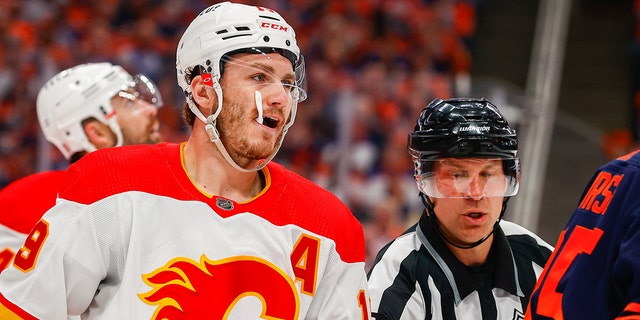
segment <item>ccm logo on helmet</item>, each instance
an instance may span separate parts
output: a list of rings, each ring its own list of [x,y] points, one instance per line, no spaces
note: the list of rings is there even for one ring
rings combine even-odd
[[[266,22],[261,22],[261,28],[266,29],[271,29],[283,31],[288,31],[288,27],[278,24],[264,21]]]

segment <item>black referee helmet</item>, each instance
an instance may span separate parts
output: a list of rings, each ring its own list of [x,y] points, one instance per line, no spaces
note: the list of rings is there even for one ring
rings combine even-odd
[[[501,114],[496,106],[484,98],[477,99],[469,98],[454,98],[446,100],[436,99],[424,108],[418,118],[413,132],[408,135],[408,150],[414,162],[416,178],[420,179],[423,173],[430,172],[433,160],[444,157],[475,158],[502,158],[505,175],[513,178],[511,191],[504,196],[511,196],[517,193],[520,168],[517,152],[518,145],[516,131],[510,127],[505,117]]]
[[[504,158],[516,158],[518,144],[515,130],[510,127],[507,121],[494,105],[484,98],[478,99],[456,98],[446,100],[438,99],[434,100],[421,112],[413,132],[409,134],[408,148],[411,155],[420,158],[459,157],[482,156]]]

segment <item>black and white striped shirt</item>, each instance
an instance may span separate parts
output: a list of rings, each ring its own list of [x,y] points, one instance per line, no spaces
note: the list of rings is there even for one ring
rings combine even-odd
[[[470,268],[461,263],[453,254],[439,237],[424,213],[419,222],[380,251],[372,268],[369,273],[369,285],[372,315],[375,320],[460,319],[522,319],[529,297],[542,270],[553,249],[550,245],[528,230],[511,222],[502,220],[494,233],[494,239],[487,262],[481,266]]]

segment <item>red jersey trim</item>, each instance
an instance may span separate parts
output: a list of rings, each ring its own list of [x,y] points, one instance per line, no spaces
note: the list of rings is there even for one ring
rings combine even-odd
[[[58,191],[65,175],[65,171],[61,170],[55,170],[53,171],[44,171],[27,176],[17,180],[8,185],[0,191],[0,207],[2,211],[0,215],[0,224],[24,234],[28,234],[45,212],[51,208],[55,204]]]
[[[37,320],[37,318],[32,316],[20,308],[16,305],[9,301],[0,293],[0,319],[7,320]]]

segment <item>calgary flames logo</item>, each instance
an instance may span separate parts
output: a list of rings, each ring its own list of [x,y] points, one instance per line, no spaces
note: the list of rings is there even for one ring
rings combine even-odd
[[[139,296],[141,300],[148,304],[157,306],[152,319],[226,319],[236,304],[242,299],[249,296],[259,299],[262,303],[261,319],[297,319],[299,311],[299,296],[291,279],[280,269],[268,261],[256,257],[240,256],[212,262],[203,255],[199,262],[186,258],[174,259],[151,273],[143,276],[143,280],[153,289]]]

